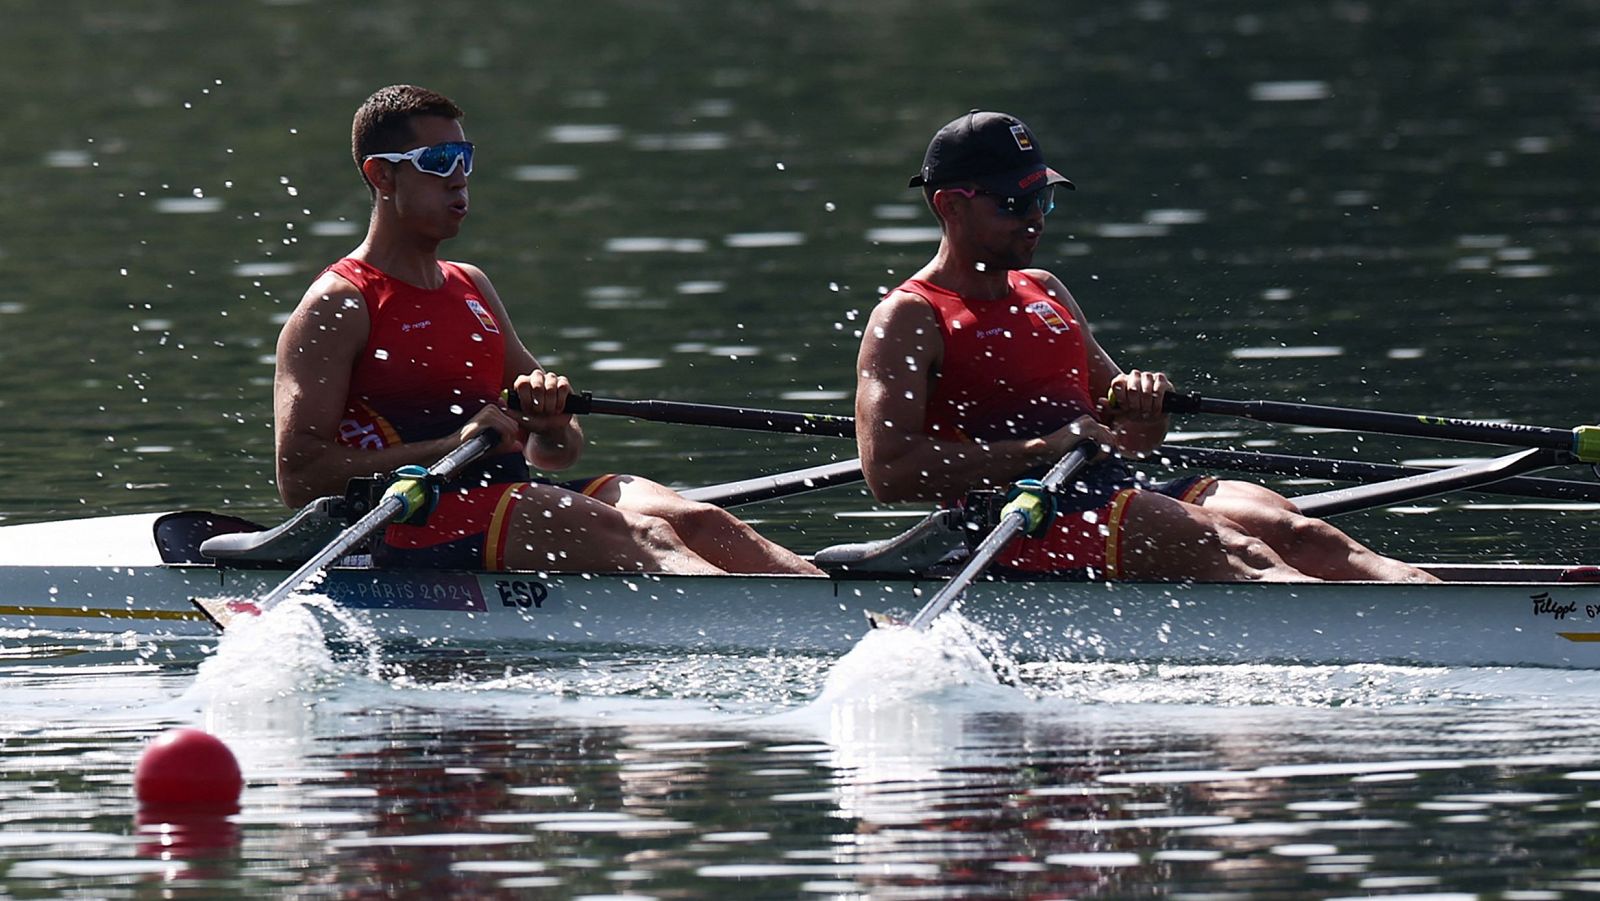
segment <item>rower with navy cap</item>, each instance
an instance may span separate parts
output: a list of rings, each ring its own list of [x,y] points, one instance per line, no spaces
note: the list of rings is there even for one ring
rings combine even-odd
[[[1003,489],[1040,472],[1087,438],[1097,442],[1105,454],[1054,498],[1058,512],[1037,537],[1011,542],[995,561],[1001,569],[1099,579],[1238,581],[1360,580],[1433,581],[1431,574],[1368,549],[1331,524],[1301,515],[1287,498],[1254,483],[1201,476],[1152,483],[1123,462],[1152,452],[1165,438],[1169,424],[1160,402],[1174,387],[1161,371],[1120,368],[1096,340],[1079,304],[1055,274],[1031,267],[1059,188],[1076,186],[1047,164],[1040,140],[1024,121],[1004,113],[972,110],[937,131],[908,187],[920,188],[942,231],[935,257],[877,304],[864,331],[857,366],[856,424],[864,473],[875,496],[882,501],[925,500],[959,504],[972,489]]]

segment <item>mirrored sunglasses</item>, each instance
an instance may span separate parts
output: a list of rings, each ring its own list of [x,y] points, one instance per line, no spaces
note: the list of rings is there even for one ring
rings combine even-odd
[[[454,172],[458,162],[462,164],[464,175],[472,175],[474,146],[470,141],[449,142],[418,148],[402,153],[378,153],[366,155],[363,160],[378,159],[394,162],[409,161],[418,171],[441,177],[448,177]]]
[[[945,188],[968,198],[981,194],[993,199],[1002,212],[1019,217],[1026,215],[1030,207],[1037,207],[1042,215],[1049,215],[1055,207],[1054,199],[1055,185],[1049,185],[1044,188],[1021,196],[1007,196],[985,190],[966,188]]]

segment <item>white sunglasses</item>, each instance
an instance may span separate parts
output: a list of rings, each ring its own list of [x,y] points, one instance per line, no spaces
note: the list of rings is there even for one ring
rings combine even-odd
[[[471,142],[455,141],[417,148],[403,153],[376,153],[365,156],[362,160],[379,159],[394,162],[409,161],[419,172],[448,178],[454,171],[459,161],[463,166],[464,175],[472,175],[474,146]]]

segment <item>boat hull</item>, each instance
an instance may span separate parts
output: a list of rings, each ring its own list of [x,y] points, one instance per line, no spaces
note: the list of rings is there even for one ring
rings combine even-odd
[[[978,581],[966,591],[956,610],[1001,637],[1009,653],[1022,659],[1210,663],[1394,663],[1453,666],[1499,665],[1600,668],[1600,584],[1550,581],[1555,571],[1536,567],[1478,567],[1442,584],[1316,583],[1290,585]],[[721,651],[843,653],[868,630],[866,610],[913,614],[942,581],[891,577],[573,575],[333,568],[315,591],[363,618],[381,638],[440,645],[503,644],[573,648],[608,646],[666,648],[689,652]],[[0,629],[140,634],[155,637],[210,636],[216,630],[192,605],[191,598],[258,598],[287,574],[282,570],[164,562],[118,551],[36,553],[28,560],[7,552],[6,529],[0,529]],[[69,562],[70,557],[109,554],[109,559]]]

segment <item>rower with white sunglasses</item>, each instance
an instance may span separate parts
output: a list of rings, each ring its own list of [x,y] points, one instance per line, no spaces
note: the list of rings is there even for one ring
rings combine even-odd
[[[457,104],[425,88],[397,84],[374,93],[357,110],[352,127],[352,156],[373,198],[369,227],[362,244],[321,273],[290,316],[278,340],[275,382],[276,471],[280,495],[289,506],[302,506],[319,497],[344,494],[349,479],[432,464],[491,429],[499,441],[461,476],[435,488],[422,510],[385,529],[372,554],[378,565],[459,569],[712,573],[721,572],[820,572],[720,508],[687,500],[664,486],[639,477],[610,475],[558,484],[532,477],[530,467],[551,473],[577,463],[584,447],[583,431],[563,406],[572,389],[567,377],[545,370],[520,340],[492,283],[476,265],[440,260],[438,246],[457,235],[468,212],[475,147],[466,138]],[[516,395],[516,410],[502,405],[502,396]]]

